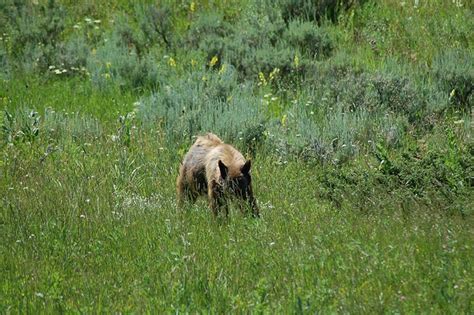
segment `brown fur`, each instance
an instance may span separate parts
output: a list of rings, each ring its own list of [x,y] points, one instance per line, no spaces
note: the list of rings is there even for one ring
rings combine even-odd
[[[198,196],[207,194],[210,208],[216,216],[221,208],[225,209],[226,217],[228,214],[227,198],[232,196],[249,202],[253,216],[260,216],[252,190],[250,170],[251,164],[250,160],[246,161],[242,154],[229,144],[225,144],[222,140],[212,133],[203,136],[199,136],[183,159],[177,180],[177,189],[178,205],[182,205],[185,199],[194,202]]]

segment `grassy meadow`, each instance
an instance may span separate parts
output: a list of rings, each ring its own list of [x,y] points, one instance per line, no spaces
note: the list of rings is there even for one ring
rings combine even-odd
[[[195,1],[19,1],[7,0],[0,5],[0,313],[363,313],[405,313],[472,314],[474,310],[474,169],[473,109],[474,99],[474,7],[471,1],[381,1],[265,0]],[[204,198],[182,210],[176,208],[175,183],[181,159],[198,134],[212,131],[252,160],[253,189],[261,212],[261,219],[246,217],[232,206],[229,218],[214,218]]]

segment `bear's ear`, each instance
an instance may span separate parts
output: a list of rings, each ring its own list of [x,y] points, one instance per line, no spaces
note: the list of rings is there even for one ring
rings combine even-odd
[[[251,160],[247,160],[243,166],[241,168],[241,172],[244,174],[249,174],[251,166]]]
[[[219,169],[220,169],[221,176],[223,179],[227,179],[226,178],[228,174],[228,168],[220,159],[218,162]]]

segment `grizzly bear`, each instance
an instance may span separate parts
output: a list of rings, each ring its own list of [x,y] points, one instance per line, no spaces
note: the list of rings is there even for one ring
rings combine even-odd
[[[221,139],[214,134],[210,133],[203,136],[199,136],[185,156],[180,168],[177,180],[177,189],[178,205],[182,206],[185,199],[193,203],[198,196],[207,194],[209,206],[216,217],[223,207],[227,218],[228,215],[228,200],[234,197],[242,201],[248,201],[253,216],[258,218],[259,212],[255,199],[253,195],[250,170],[251,166],[251,161],[245,159],[241,153],[229,144],[225,144]],[[245,210],[241,201],[240,205],[241,211]]]

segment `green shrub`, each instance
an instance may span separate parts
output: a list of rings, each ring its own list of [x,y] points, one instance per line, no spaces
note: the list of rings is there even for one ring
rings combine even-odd
[[[5,48],[3,46],[1,42],[0,45],[0,79],[2,79],[8,77],[11,71],[10,61],[9,60],[8,55]]]
[[[207,60],[211,60],[215,55],[218,58],[215,66],[220,67],[223,59],[227,44],[229,40],[228,36],[232,34],[232,28],[230,24],[223,20],[223,16],[218,13],[205,13],[198,16],[198,17],[191,25],[190,29],[187,33],[186,38],[186,43],[193,49],[197,49],[203,52]]]
[[[51,64],[55,63],[56,57],[62,34],[65,28],[66,12],[63,7],[54,1],[50,1],[46,4],[30,4],[21,1],[8,3],[2,7],[2,13],[6,18],[9,35],[11,57],[18,61],[22,68],[31,71],[45,72]]]
[[[223,20],[223,16],[218,13],[205,13],[200,15],[199,15],[197,19],[192,23],[188,32],[187,33],[187,39],[188,44],[194,48],[198,48],[205,39],[209,37],[218,37],[222,38],[228,36],[232,33],[232,26],[228,23]]]
[[[72,75],[80,73],[80,74],[84,74],[83,70],[87,65],[88,57],[89,59],[91,51],[86,41],[83,37],[71,37],[68,41],[64,42],[59,45],[58,50],[57,56],[54,64],[49,67],[54,66],[57,68],[68,69],[67,75]]]
[[[294,53],[288,48],[284,48],[264,47],[254,51],[254,54],[243,61],[243,65],[248,72],[252,73],[256,76],[259,72],[268,73],[272,72],[274,69],[279,68],[281,76],[285,76],[290,74],[293,67]]]
[[[447,147],[438,145],[434,148],[423,149],[418,146],[408,148],[391,157],[383,146],[379,145],[375,151],[375,155],[380,163],[379,170],[386,178],[392,189],[397,189],[421,201],[428,202],[432,202],[431,197],[436,196],[438,202],[443,202],[444,207],[448,209],[455,208],[463,198],[467,197],[472,185],[472,170],[473,156],[469,149],[459,146],[453,137],[452,130],[447,128],[448,138],[451,138]],[[458,210],[465,211],[465,209],[456,209]]]
[[[152,4],[147,5],[137,5],[135,9],[135,13],[137,17],[138,24],[144,35],[147,47],[150,48],[157,44],[164,46],[168,49],[170,49],[175,46],[174,41],[172,18],[172,10],[167,6],[159,6]]]
[[[197,134],[208,132],[213,132],[226,139],[230,139],[234,142],[251,142],[255,138],[259,138],[262,131],[260,131],[265,116],[257,98],[251,93],[253,86],[249,84],[240,85],[237,80],[237,73],[230,65],[226,65],[226,69],[222,74],[215,71],[197,71],[190,74],[173,83],[169,83],[149,97],[142,98],[138,105],[137,114],[140,119],[146,123],[158,124],[163,130],[171,143],[182,142],[190,139]]]
[[[293,20],[289,24],[287,29],[284,34],[283,38],[292,46],[299,49],[302,53],[311,58],[316,58],[320,59],[326,56],[329,56],[333,48],[333,44],[328,35],[323,29],[311,22],[304,22]]]
[[[192,24],[187,36],[187,42],[190,47],[203,51],[209,60],[215,56],[219,58],[216,67],[221,66],[221,62],[225,61],[231,64],[237,69],[242,80],[250,79],[255,80],[260,72],[267,75],[272,71],[278,68],[282,77],[299,72],[292,69],[295,55],[300,55],[298,46],[290,47],[281,40],[286,26],[279,13],[273,9],[264,10],[264,8],[256,6],[251,6],[244,18],[234,25],[227,24],[219,14],[203,14]],[[296,28],[287,38],[294,40]],[[295,45],[308,45],[308,43],[297,43],[295,38]],[[324,41],[323,36],[314,35],[317,37]]]
[[[285,29],[285,25],[280,15],[272,11],[260,12],[256,7],[254,12],[249,12],[249,16],[242,20],[235,28],[244,30],[241,32],[237,32],[231,37],[226,45],[225,56],[228,61],[237,68],[244,78],[250,78],[255,80],[260,72],[268,74],[276,68],[279,68],[282,76],[289,74],[294,55],[290,48],[281,44],[281,38]]]
[[[442,211],[457,212],[467,214],[473,210],[466,207],[469,199],[469,192],[472,187],[472,171],[473,155],[468,148],[462,148],[453,146],[429,148],[412,145],[406,146],[401,150],[391,151],[379,142],[374,148],[372,152],[377,161],[366,159],[365,166],[352,160],[347,163],[335,165],[328,164],[316,177],[317,182],[316,191],[319,197],[329,201],[338,207],[345,206],[363,211],[377,211],[381,209],[401,209],[405,211],[424,207],[431,210],[438,209]]]
[[[345,111],[352,112],[358,110],[366,110],[372,112],[379,110],[379,104],[376,93],[372,85],[372,75],[365,73],[357,73],[352,70],[350,70],[344,74],[339,74],[335,73],[334,78],[332,78],[330,72],[325,72],[323,80],[328,80],[324,83],[328,90],[329,102],[334,108],[335,104]]]
[[[444,53],[435,58],[433,65],[433,71],[439,87],[447,95],[449,95],[450,104],[455,108],[470,113],[474,105],[474,71],[473,54],[466,51],[452,50]]]
[[[3,116],[1,128],[2,136],[4,144],[10,143],[25,142],[33,142],[39,136],[40,130],[40,116],[36,111],[32,110],[19,110],[11,113],[6,110],[3,112]]]
[[[398,113],[403,113],[414,116],[417,111],[421,109],[423,105],[423,101],[420,99],[419,94],[413,82],[409,78],[392,73],[386,72],[378,72],[372,79],[372,83],[377,93],[379,105],[383,107]]]
[[[378,111],[383,112],[389,110],[396,113],[409,115],[415,117],[416,113],[424,108],[426,102],[424,92],[417,83],[415,85],[415,78],[407,76],[401,73],[400,69],[392,70],[380,70],[376,72],[371,72],[358,70],[348,63],[342,62],[343,63],[330,61],[326,64],[322,64],[313,68],[314,72],[309,74],[308,81],[313,83],[318,86],[323,90],[327,91],[324,96],[327,106],[336,107],[340,107],[344,111],[354,111],[360,109],[372,112]]]
[[[132,21],[131,17],[122,14],[117,17],[115,21],[113,30],[113,34],[110,35],[110,39],[114,41],[116,46],[126,48],[130,51],[134,51],[139,57],[146,53],[147,50],[144,35],[140,30],[136,28]]]
[[[309,113],[297,105],[284,114],[280,120],[274,120],[269,123],[266,131],[267,137],[266,145],[268,150],[277,156],[280,163],[284,163],[295,158],[300,158],[306,161],[314,161],[325,162],[329,161],[333,152],[326,141],[322,136],[321,131],[311,118]]]
[[[333,108],[327,111],[317,112],[319,104],[301,101],[285,112],[278,123],[269,124],[268,128],[269,141],[267,141],[268,148],[273,151],[283,160],[287,160],[298,157],[308,161],[317,161],[323,163],[344,163],[361,152],[364,152],[365,144],[373,136],[382,136],[384,131],[378,129],[382,121],[363,109],[352,112],[345,112],[340,108]]]
[[[221,37],[225,37],[233,33],[232,25],[225,21],[223,16],[217,12],[206,12],[199,15],[196,20],[192,23],[189,31],[187,40],[194,46],[197,47],[200,41],[205,37],[209,35],[213,35]]]
[[[217,56],[217,61],[214,66],[218,68],[222,65],[222,61],[224,60],[224,57],[227,53],[226,47],[227,43],[227,39],[219,37],[207,36],[199,43],[199,51],[203,52],[205,59],[210,61]]]
[[[267,45],[275,46],[280,40],[287,26],[281,16],[280,12],[271,6],[249,6],[247,13],[236,26],[236,30],[242,30],[240,31],[234,32],[242,38],[244,42],[251,47],[260,47]]]
[[[87,67],[91,77],[91,79],[98,88],[105,88],[113,84],[118,86],[123,89],[136,89],[140,90],[147,89],[153,89],[166,79],[166,72],[164,65],[159,66],[153,54],[149,53],[140,57],[132,47],[131,51],[127,46],[116,45],[113,41],[109,41],[97,48],[96,53],[88,59]]]
[[[341,13],[362,4],[367,0],[280,0],[279,3],[284,20],[288,22],[292,20],[299,19],[321,22],[325,17],[333,22],[337,21],[338,17]]]

